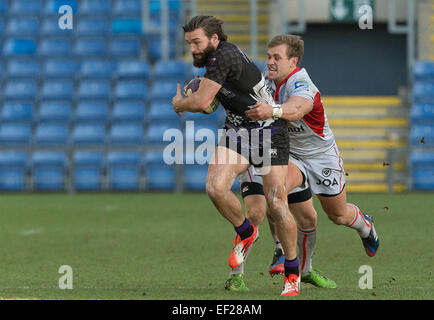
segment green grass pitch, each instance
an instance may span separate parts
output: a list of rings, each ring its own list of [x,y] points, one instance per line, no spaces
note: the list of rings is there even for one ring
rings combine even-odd
[[[269,277],[268,270],[274,248],[266,221],[260,228],[260,238],[253,248],[245,268],[245,280],[250,289],[250,293],[238,294],[226,291],[223,286],[229,271],[227,260],[235,233],[231,226],[215,209],[206,194],[170,194],[160,193],[124,194],[1,194],[0,199],[0,299],[149,299],[156,300],[177,299],[208,300],[244,299],[255,300],[288,299],[280,297],[282,277]],[[434,299],[434,279],[433,275],[434,255],[434,194],[405,193],[401,194],[349,194],[348,199],[373,216],[380,239],[380,248],[376,257],[370,259],[366,255],[356,231],[332,224],[321,210],[317,200],[315,206],[319,215],[316,248],[312,265],[337,282],[337,289],[320,289],[308,284],[302,284],[301,296],[292,299]],[[73,271],[73,290],[59,290],[59,267],[63,265],[70,265]],[[359,285],[359,268],[363,265],[370,265],[373,271],[373,289],[360,290]]]

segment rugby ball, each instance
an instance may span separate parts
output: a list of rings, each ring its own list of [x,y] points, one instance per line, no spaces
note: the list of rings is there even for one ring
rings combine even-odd
[[[198,90],[200,84],[201,78],[194,78],[187,84],[184,91],[186,96],[190,96],[190,95]],[[202,113],[209,114],[210,114],[216,111],[220,103],[216,95],[211,103]]]

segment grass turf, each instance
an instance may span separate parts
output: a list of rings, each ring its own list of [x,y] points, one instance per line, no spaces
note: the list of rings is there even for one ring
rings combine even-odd
[[[234,236],[234,229],[215,209],[205,194],[148,194],[4,194],[0,196],[0,298],[71,299],[209,299],[218,300],[233,299],[268,300],[281,299],[282,277],[269,277],[267,272],[274,248],[268,228],[264,222],[260,229],[260,239],[254,246],[245,268],[245,280],[251,291],[245,295],[226,291],[223,286],[229,271],[227,260]],[[330,223],[316,200],[315,205],[319,215],[316,248],[312,265],[337,282],[337,289],[321,289],[308,284],[302,284],[302,294],[294,299],[434,299],[434,281],[433,272],[434,256],[433,217],[434,197],[430,194],[405,193],[401,194],[349,194],[348,200],[373,216],[380,239],[380,248],[376,258],[367,257],[356,231]],[[73,290],[60,290],[58,284],[61,275],[58,271],[63,264],[73,268]],[[361,290],[358,285],[361,275],[358,271],[363,264],[373,268],[373,290]]]

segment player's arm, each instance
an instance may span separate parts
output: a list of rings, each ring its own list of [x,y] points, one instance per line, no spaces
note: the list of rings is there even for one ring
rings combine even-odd
[[[313,103],[311,100],[298,96],[291,96],[286,102],[280,105],[275,105],[273,106],[269,105],[265,102],[257,102],[254,106],[254,108],[245,112],[248,117],[253,120],[264,120],[268,119],[272,117],[278,118],[282,118],[288,121],[297,121],[303,118],[303,116],[310,112],[313,107]]]
[[[176,96],[172,99],[173,109],[178,113],[185,111],[192,112],[201,112],[205,110],[212,102],[214,98],[217,94],[221,87],[218,83],[206,78],[202,78],[198,90],[187,97],[182,97],[180,84],[177,85],[177,92]]]

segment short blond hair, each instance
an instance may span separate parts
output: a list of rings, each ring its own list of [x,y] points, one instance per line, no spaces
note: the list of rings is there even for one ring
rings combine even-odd
[[[289,59],[293,57],[297,57],[298,59],[297,66],[299,66],[303,57],[304,51],[304,42],[300,36],[288,34],[283,34],[285,35],[280,35],[273,37],[271,41],[268,44],[268,48],[272,48],[284,44],[287,46],[287,55]]]

